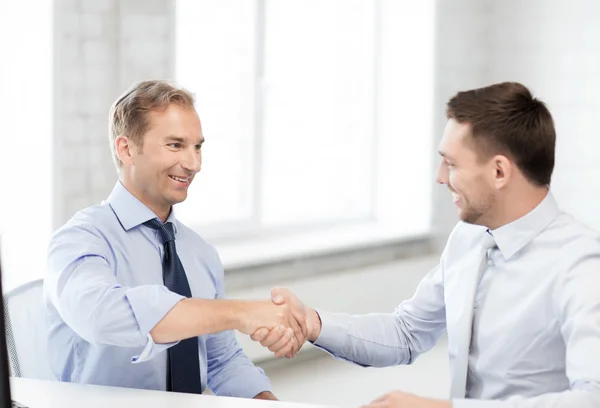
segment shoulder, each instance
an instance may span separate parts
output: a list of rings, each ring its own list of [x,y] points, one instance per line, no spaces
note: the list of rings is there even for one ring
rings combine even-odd
[[[87,208],[78,212],[62,226],[53,233],[47,248],[47,267],[50,275],[54,272],[60,272],[90,256],[96,256],[105,259],[110,259],[112,251],[111,242],[111,232],[119,222],[107,203]]]
[[[562,260],[571,263],[578,262],[585,258],[594,257],[600,259],[600,233],[594,229],[576,219],[569,213],[561,212],[543,232],[538,239],[545,247],[554,248],[556,252]]]
[[[100,237],[104,236],[108,230],[112,228],[118,223],[118,219],[112,210],[109,204],[105,203],[89,207],[78,212],[62,226],[55,231],[52,236],[52,241],[65,236],[87,236],[94,235]]]

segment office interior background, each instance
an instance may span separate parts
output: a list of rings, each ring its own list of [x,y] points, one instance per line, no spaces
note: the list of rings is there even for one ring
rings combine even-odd
[[[107,115],[111,103],[136,80],[170,78],[195,93],[205,136],[203,169],[191,187],[188,201],[175,207],[178,217],[216,247],[224,263],[229,297],[267,299],[273,286],[290,287],[308,305],[329,310],[358,313],[389,311],[412,294],[421,277],[435,265],[448,234],[457,220],[448,190],[433,181],[438,160],[436,148],[445,122],[445,103],[455,92],[503,81],[521,81],[549,106],[557,127],[557,161],[551,188],[562,208],[597,230],[600,226],[600,182],[596,176],[600,135],[600,5],[592,0],[498,1],[460,0],[37,0],[33,2],[0,2],[0,232],[5,291],[44,276],[46,248],[51,233],[81,208],[100,203],[108,196],[117,178],[108,147]],[[290,401],[351,405],[363,404],[394,388],[435,397],[446,397],[449,380],[444,341],[410,367],[367,369],[336,360],[307,344],[295,360],[274,360],[269,352],[242,335],[238,337],[249,356],[270,374],[277,397]]]

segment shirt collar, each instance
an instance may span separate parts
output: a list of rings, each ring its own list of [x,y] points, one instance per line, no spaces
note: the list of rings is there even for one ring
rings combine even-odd
[[[548,226],[552,221],[560,212],[557,204],[551,192],[550,190],[539,205],[526,215],[510,223],[491,231],[496,243],[504,258],[507,260],[523,248]]]
[[[123,228],[127,231],[142,224],[147,221],[154,218],[159,218],[156,214],[140,201],[124,187],[120,181],[117,181],[111,193],[106,201],[111,207]],[[173,206],[166,222],[172,222],[176,234],[177,232],[177,222]]]

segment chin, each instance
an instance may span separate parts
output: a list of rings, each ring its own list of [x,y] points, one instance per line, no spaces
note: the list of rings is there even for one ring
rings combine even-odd
[[[168,196],[168,201],[169,201],[171,205],[173,205],[181,203],[187,198],[187,194],[177,194],[169,197]]]
[[[461,220],[466,223],[474,225],[484,226],[485,224],[483,221],[481,216],[473,216],[467,217],[469,216],[465,217],[461,217]]]

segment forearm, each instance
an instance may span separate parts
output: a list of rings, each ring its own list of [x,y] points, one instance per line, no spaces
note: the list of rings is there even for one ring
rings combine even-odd
[[[250,302],[230,300],[220,300],[189,298],[179,301],[154,327],[150,333],[155,343],[168,343],[188,338],[221,332],[240,328],[243,312],[248,307]]]
[[[391,313],[387,314],[382,313],[352,316],[345,314],[318,311],[322,322],[322,327],[319,337],[313,344],[329,352],[336,357],[364,366],[373,366],[382,367],[410,363],[412,351],[411,344],[395,314]]]

